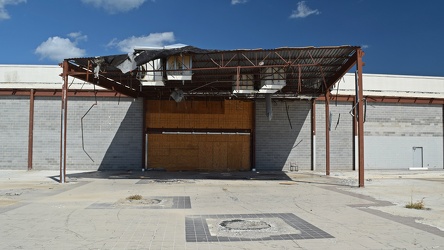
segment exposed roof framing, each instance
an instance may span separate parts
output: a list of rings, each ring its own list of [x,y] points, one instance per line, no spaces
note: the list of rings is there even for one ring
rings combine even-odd
[[[62,96],[62,89],[0,89],[0,96],[30,96],[32,93],[34,96],[45,97],[57,96],[58,97]],[[102,91],[80,90],[74,89],[76,90],[71,90],[68,94],[68,96],[77,97],[120,97],[120,93],[116,92],[108,91]]]
[[[444,105],[444,99],[427,98],[409,97],[405,97],[383,96],[372,96],[364,95],[363,98],[368,102],[387,103],[410,104],[423,104],[440,105]],[[352,102],[356,100],[356,97],[352,95],[331,95],[330,98],[331,101],[348,102]],[[325,97],[321,95],[317,100],[321,101],[325,101]]]
[[[205,50],[190,46],[171,49],[136,50],[131,54],[103,56],[97,57],[64,59],[68,64],[67,74],[74,77],[123,94],[129,96],[137,97],[142,96],[152,99],[168,98],[174,89],[181,89],[186,96],[233,96],[233,89],[238,89],[243,75],[248,75],[253,83],[255,89],[259,89],[267,68],[274,70],[285,78],[286,86],[273,94],[278,97],[316,97],[323,94],[346,73],[357,62],[357,52],[361,48],[356,46],[316,47],[264,49],[240,50]],[[184,55],[191,56],[192,60],[191,68],[183,67],[179,70],[170,70],[165,67],[155,71],[161,72],[164,76],[171,71],[192,71],[192,80],[173,80],[163,79],[164,86],[143,86],[138,77],[142,65],[160,59],[165,63],[170,56]],[[249,98],[260,97],[261,93],[256,92],[247,94],[234,94],[238,98]]]

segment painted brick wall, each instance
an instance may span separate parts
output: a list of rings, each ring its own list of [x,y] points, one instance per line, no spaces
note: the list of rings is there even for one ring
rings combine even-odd
[[[304,100],[282,102],[282,101],[273,102],[273,117],[270,122],[266,116],[266,112],[265,101],[259,99],[256,103],[256,150],[255,154],[256,158],[256,170],[276,170],[274,171],[288,170],[292,162],[296,163],[300,169],[311,169],[311,102]],[[287,103],[291,126],[287,116],[286,107]]]
[[[415,148],[420,147],[423,152],[423,167],[435,169],[443,169],[443,107],[439,105],[397,104],[369,103],[367,109],[367,113],[365,127],[365,167],[368,169],[407,169],[411,167],[415,167]]]
[[[401,136],[406,137],[410,136],[423,137],[443,137],[443,107],[439,105],[401,104],[368,103],[365,127],[365,136]]]
[[[28,163],[28,132],[29,122],[28,124],[29,116],[29,98],[20,96],[0,96],[0,169],[21,169],[26,170]]]
[[[92,106],[95,102],[95,98],[77,97],[70,97],[68,101],[67,154],[67,169],[104,170],[119,170],[138,169],[142,168],[143,110],[143,103],[142,99],[124,98],[97,98],[97,105]],[[0,168],[27,170],[28,119],[29,115],[29,97],[13,97],[1,97],[0,102],[0,107],[2,118],[0,124],[0,140],[1,155]],[[60,169],[60,145],[61,101],[60,97],[35,97],[34,125],[33,170]],[[82,147],[82,139],[81,118],[91,108],[83,120],[83,143],[86,153]]]
[[[352,104],[349,103],[330,101],[331,122],[330,139],[330,171],[341,170],[353,170],[353,142],[354,138],[353,133],[353,122],[352,117],[349,113],[352,108]],[[325,116],[325,103],[318,101],[316,104],[316,164],[315,169],[320,171],[325,170],[326,155],[325,152],[325,131],[326,127]]]

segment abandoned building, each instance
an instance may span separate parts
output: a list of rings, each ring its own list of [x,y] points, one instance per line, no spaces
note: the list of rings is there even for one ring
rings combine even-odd
[[[363,74],[363,52],[360,47],[352,46],[292,48],[286,47],[268,50],[206,50],[187,46],[178,48],[138,48],[131,54],[123,55],[65,59],[60,65],[0,65],[0,169],[43,169],[122,170],[160,169],[168,171],[237,171],[264,170],[280,171],[297,169],[327,171],[333,170],[402,169],[420,168],[443,169],[443,149],[444,77]]]

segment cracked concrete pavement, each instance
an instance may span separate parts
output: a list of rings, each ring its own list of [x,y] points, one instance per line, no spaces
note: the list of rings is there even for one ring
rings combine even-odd
[[[357,171],[333,172],[328,176],[321,172],[302,171],[296,172],[195,173],[143,172],[98,172],[68,171],[68,183],[58,184],[58,171],[13,171],[1,170],[0,175],[0,249],[221,249],[444,249],[444,171],[366,171],[365,188],[357,188]],[[278,216],[292,214],[333,237],[294,238],[299,234],[286,235],[282,229],[281,235],[253,237],[253,233],[236,233],[238,238],[215,237],[208,235],[202,240],[190,241],[190,239],[199,239],[198,234],[208,226],[213,227],[220,216]],[[136,193],[146,197],[189,197],[190,208],[184,207],[169,209],[127,206],[98,206],[93,204],[115,204]],[[207,217],[207,221],[202,221],[203,228],[186,226],[185,219],[195,216]],[[404,207],[408,202],[423,200],[427,210],[411,210]],[[276,217],[269,221],[286,221]],[[302,228],[291,230],[290,231],[312,230]],[[188,237],[191,233],[196,237]]]

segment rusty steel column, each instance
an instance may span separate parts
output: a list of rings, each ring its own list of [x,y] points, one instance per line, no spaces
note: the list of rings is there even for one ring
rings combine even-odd
[[[364,52],[360,49],[357,49],[357,62],[356,66],[358,73],[358,92],[357,90],[358,96],[358,132],[359,164],[359,187],[364,187],[364,112],[363,105],[364,101],[363,94],[363,87],[362,70],[363,64],[362,57],[364,56]]]
[[[329,90],[325,90],[327,91],[325,95],[325,112],[326,132],[326,175],[330,175],[330,113],[329,108],[330,96],[330,92]]]
[[[312,171],[316,170],[316,100],[314,99],[312,99],[312,103],[311,120],[312,138],[312,167],[311,169]]]
[[[65,183],[66,177],[66,150],[67,138],[66,140],[67,132],[67,100],[68,94],[67,96],[68,88],[68,62],[64,59],[63,66],[63,71],[62,76],[63,80],[62,93],[61,118],[61,124],[60,155],[60,178],[59,182],[61,183]]]
[[[33,166],[33,138],[34,118],[34,101],[35,93],[34,89],[31,89],[30,92],[30,99],[29,118],[29,122],[28,141],[28,170],[32,170]]]

